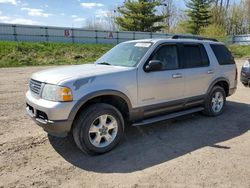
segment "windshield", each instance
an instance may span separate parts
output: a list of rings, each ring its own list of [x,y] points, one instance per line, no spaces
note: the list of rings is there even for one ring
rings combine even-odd
[[[133,42],[129,43],[123,43],[119,44],[113,48],[96,61],[97,64],[111,65],[120,66],[132,67],[136,65],[142,58],[150,47],[152,43],[148,42]]]

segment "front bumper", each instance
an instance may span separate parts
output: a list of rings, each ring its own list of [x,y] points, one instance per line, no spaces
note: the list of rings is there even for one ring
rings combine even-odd
[[[68,119],[70,113],[75,103],[74,101],[70,102],[57,102],[49,101],[42,99],[37,96],[33,95],[29,90],[26,94],[26,111],[29,116],[40,126],[47,132],[52,135],[58,136],[62,137],[67,135],[67,134],[71,129],[72,124],[72,120]]]

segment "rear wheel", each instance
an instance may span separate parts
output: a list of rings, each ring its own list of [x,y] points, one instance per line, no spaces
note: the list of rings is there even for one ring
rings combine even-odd
[[[73,130],[73,136],[77,146],[83,151],[92,154],[99,154],[107,152],[114,148],[118,144],[122,137],[124,132],[124,121],[122,116],[120,112],[113,106],[107,104],[97,103],[99,104],[94,104],[90,106],[86,109],[80,112],[80,114],[77,118],[74,125]]]
[[[208,95],[206,101],[205,100],[205,105],[204,114],[211,116],[217,116],[223,113],[224,107],[226,101],[226,97],[225,90],[220,86],[214,86]]]

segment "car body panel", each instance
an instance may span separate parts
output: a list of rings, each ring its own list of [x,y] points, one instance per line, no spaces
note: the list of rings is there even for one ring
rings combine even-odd
[[[115,73],[129,69],[131,69],[129,67],[113,66],[102,65],[92,64],[83,64],[81,65],[76,65],[64,66],[53,68],[52,68],[34,73],[31,77],[32,79],[37,80],[41,82],[52,84],[59,84],[65,80],[71,80],[85,78],[93,76],[107,74],[111,73]]]
[[[138,106],[152,105],[153,104],[162,103],[173,100],[177,100],[183,98],[184,92],[184,77],[175,79],[173,77],[174,74],[183,74],[183,70],[171,70],[159,71],[147,73],[144,70],[140,69],[138,71]]]

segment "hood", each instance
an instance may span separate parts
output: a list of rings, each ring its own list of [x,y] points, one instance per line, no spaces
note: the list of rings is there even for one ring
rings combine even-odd
[[[47,83],[53,84],[57,84],[62,81],[65,80],[71,79],[88,77],[93,76],[104,74],[108,74],[110,73],[124,71],[134,69],[134,67],[125,67],[117,66],[105,65],[89,64],[86,64],[82,65],[78,65],[64,66],[62,67],[49,69],[34,73],[31,77],[32,79]]]

